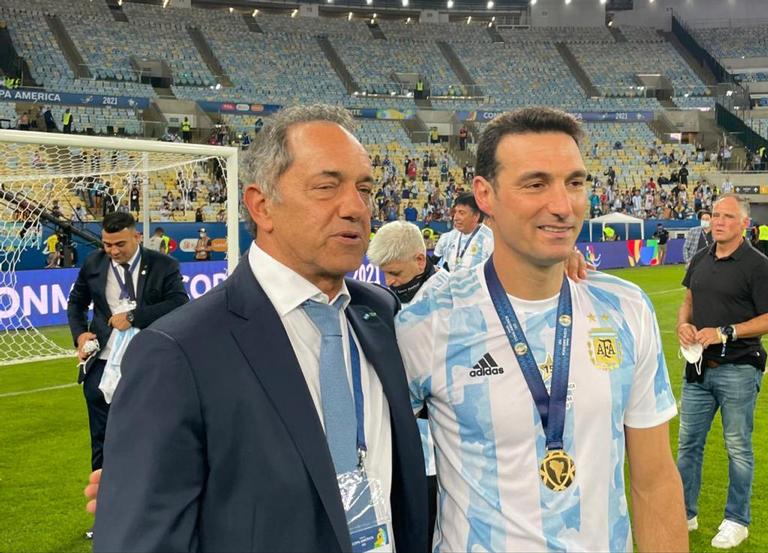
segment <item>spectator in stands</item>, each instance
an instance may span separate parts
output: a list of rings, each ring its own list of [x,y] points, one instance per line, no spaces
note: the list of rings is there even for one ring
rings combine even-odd
[[[264,125],[264,123],[261,117],[260,117],[258,118],[257,118],[254,124],[254,132],[257,136],[262,129]]]
[[[201,207],[198,207],[195,212],[195,222],[199,223],[204,222],[204,216],[203,211]]]
[[[127,201],[126,200],[122,200],[116,210],[117,212],[124,213],[130,213],[130,209]]]
[[[43,113],[44,121],[46,129],[46,132],[54,132],[57,130],[55,121],[50,106],[45,106]]]
[[[681,166],[681,167],[678,173],[679,178],[682,185],[687,185],[688,181],[689,171],[687,167],[687,163],[686,163]]]
[[[18,130],[29,130],[30,128],[29,115],[29,111],[24,111],[18,119],[17,126]]]
[[[711,235],[711,212],[703,210],[696,213],[701,225],[693,227],[687,232],[683,250],[683,254],[684,262],[688,265],[698,251],[704,248],[710,247],[713,243]]]
[[[216,221],[220,223],[222,223],[226,222],[226,210],[224,209],[220,209],[217,213],[216,217]]]
[[[50,212],[52,216],[58,218],[62,218],[63,214],[61,208],[59,204],[59,200],[53,200],[52,205]]]
[[[418,217],[418,213],[417,209],[413,207],[413,202],[408,202],[407,206],[404,211],[404,217],[407,222],[416,222]]]
[[[173,201],[171,205],[171,210],[175,212],[178,211],[183,211],[184,207],[184,204],[180,195],[178,195]]]
[[[468,132],[466,125],[462,125],[460,129],[458,134],[459,138],[459,147],[461,151],[465,151],[466,147]],[[465,180],[466,178],[466,172],[465,174]]]
[[[185,143],[191,142],[191,125],[187,116],[185,116],[181,124],[182,141]]]
[[[430,143],[432,144],[436,144],[440,143],[440,139],[438,130],[436,126],[432,126],[430,130]]]
[[[129,193],[130,205],[130,211],[134,212],[138,216],[140,209],[140,202],[141,190],[138,183],[134,183],[131,188]]]
[[[73,129],[73,115],[70,110],[70,108],[66,108],[64,113],[62,117],[62,132],[67,134],[71,134]]]
[[[608,186],[612,186],[615,185],[616,175],[615,169],[611,166],[609,166],[607,170],[604,173],[605,176],[607,176],[607,182]]]
[[[658,241],[658,246],[659,256],[658,254],[659,265],[663,265],[664,261],[666,257],[667,247],[667,243],[669,239],[669,233],[664,227],[662,223],[658,223],[657,228],[652,237]]]
[[[73,211],[72,221],[84,222],[87,216],[87,212],[85,208],[80,204],[78,204]]]
[[[723,194],[729,194],[733,192],[733,184],[729,176],[726,176],[726,177],[722,185],[722,190]]]
[[[590,217],[593,218],[597,217],[601,214],[600,199],[596,189],[593,188],[589,198],[590,206]]]
[[[117,197],[114,190],[112,186],[107,186],[107,187],[104,193],[102,205],[103,207],[102,215],[105,216],[110,213],[115,212],[117,208]],[[110,183],[105,183],[108,185]]]

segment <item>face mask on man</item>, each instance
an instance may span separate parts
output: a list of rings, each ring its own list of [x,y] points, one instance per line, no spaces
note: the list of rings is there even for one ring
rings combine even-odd
[[[708,220],[702,220],[701,223],[701,227],[704,229],[708,229],[710,226],[710,221]]]

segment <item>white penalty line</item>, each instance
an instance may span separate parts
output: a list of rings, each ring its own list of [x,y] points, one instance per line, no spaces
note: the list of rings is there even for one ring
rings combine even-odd
[[[43,392],[64,389],[74,387],[79,385],[76,383],[71,383],[62,385],[29,390],[16,392],[12,392],[0,394],[0,398],[12,397]]]
[[[672,289],[671,289],[653,292],[649,292],[648,295],[651,296],[662,295],[670,293],[678,292],[686,289],[684,288],[686,287],[680,287]]]

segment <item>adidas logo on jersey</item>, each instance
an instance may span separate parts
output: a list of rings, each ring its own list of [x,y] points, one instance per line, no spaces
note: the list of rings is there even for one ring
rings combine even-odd
[[[486,353],[472,368],[469,374],[470,377],[479,377],[502,374],[504,373],[504,369],[498,365],[489,353]]]

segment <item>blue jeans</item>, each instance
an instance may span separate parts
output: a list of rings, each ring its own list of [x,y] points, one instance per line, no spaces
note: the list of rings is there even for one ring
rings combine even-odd
[[[725,444],[729,460],[728,470],[729,486],[724,518],[748,526],[750,522],[750,505],[754,468],[754,457],[752,445],[753,417],[756,400],[763,374],[750,365],[725,364],[715,368],[705,370],[703,382],[691,383],[684,381],[682,389],[678,457],[678,469],[682,478],[688,519],[698,515],[698,500],[701,484],[701,473],[705,441],[715,414],[719,408],[721,412]]]

